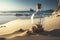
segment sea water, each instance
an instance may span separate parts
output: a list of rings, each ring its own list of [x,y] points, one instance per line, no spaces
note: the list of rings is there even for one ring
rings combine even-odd
[[[5,12],[7,13],[0,13],[0,24],[3,24],[13,20],[20,19],[24,19],[22,20],[26,19],[30,19],[32,17],[30,16],[34,13],[32,12],[23,12],[15,13],[11,13],[7,12],[9,13]],[[35,14],[34,18],[43,18],[51,14],[53,12],[37,12],[37,14]],[[24,16],[16,16],[16,14],[31,14],[31,15],[27,16],[23,15]],[[10,15],[7,15],[8,14]]]

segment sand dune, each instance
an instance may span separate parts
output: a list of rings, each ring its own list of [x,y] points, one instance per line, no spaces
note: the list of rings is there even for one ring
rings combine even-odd
[[[10,34],[16,32],[17,30],[24,29],[24,30],[27,29],[31,30],[32,26],[31,21],[30,19],[23,19],[25,20],[21,19],[18,19],[11,21],[5,24],[0,25],[1,28],[0,29],[0,35]],[[60,16],[57,15],[60,15],[58,12],[58,14],[52,15],[48,17],[45,17],[43,22],[43,26],[44,30],[49,31],[56,29],[60,29]],[[34,18],[34,24],[36,24],[40,22],[40,19],[36,18],[35,20]],[[1,27],[2,26],[7,26],[5,27]],[[57,18],[57,16],[58,16],[58,17]]]
[[[22,33],[18,32],[20,33],[14,34],[13,33],[21,29],[25,29],[24,30],[28,29],[32,31],[32,29],[31,29],[34,24],[38,24],[40,21],[39,17],[38,19],[37,17],[35,20],[34,18],[34,23],[32,26],[31,21],[30,19],[17,19],[4,24],[0,25],[0,37],[9,38],[7,39],[13,38],[17,36],[23,36],[27,35],[27,31],[26,31]],[[55,29],[60,29],[60,11],[58,11],[57,15],[54,11],[51,16],[45,17],[42,24],[43,24],[43,27],[45,31],[51,31]],[[1,28],[1,26],[2,26],[2,27]],[[3,36],[2,37],[2,35],[3,35]],[[4,35],[5,35],[5,36],[4,37]]]
[[[22,37],[27,35],[27,31],[23,32],[16,32],[11,34],[5,35],[0,36],[0,38],[2,38],[11,39],[19,36]]]
[[[49,31],[51,31],[55,29],[60,29],[60,18],[59,14],[60,16],[60,11],[58,11],[56,15],[56,12],[53,12],[51,16],[45,18],[44,21],[43,26],[44,30]]]
[[[23,30],[27,29],[31,30],[32,26],[31,21],[30,19],[23,19],[25,20],[21,19],[18,19],[11,21],[5,24],[0,25],[1,28],[0,29],[0,35],[4,35],[13,33],[21,29],[25,29]],[[34,19],[34,24],[37,24],[40,20],[41,19]],[[7,26],[5,27],[1,27],[2,26]]]

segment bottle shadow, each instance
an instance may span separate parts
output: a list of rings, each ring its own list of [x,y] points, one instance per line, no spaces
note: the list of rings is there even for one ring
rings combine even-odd
[[[37,28],[33,27],[33,32],[39,34],[40,35],[44,35],[49,36],[47,35],[53,36],[60,37],[60,29],[55,29],[51,31],[45,31],[44,28],[42,28],[43,25],[36,24],[37,26]],[[34,30],[34,28],[35,28],[35,29]]]

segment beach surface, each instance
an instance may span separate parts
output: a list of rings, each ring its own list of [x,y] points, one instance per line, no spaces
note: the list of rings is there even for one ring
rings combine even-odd
[[[21,37],[17,37],[10,39],[6,39],[9,40],[60,40],[60,37],[49,36],[48,34],[48,36],[42,35],[33,35],[29,36]]]
[[[33,26],[39,23],[40,23],[40,18],[36,18],[35,17],[34,22],[35,23],[31,24],[31,19],[17,19],[4,24],[0,25],[0,27],[3,26],[7,26],[5,27],[0,28],[0,36],[1,34],[0,38],[6,38],[6,40],[60,40],[60,34],[59,37],[50,35],[51,34],[45,35],[47,34],[43,35],[45,34],[39,34],[27,36],[28,34],[27,33],[28,29],[27,31],[28,28],[31,32],[33,30],[31,29],[32,27]],[[44,31],[47,31],[52,32],[52,30],[59,29],[60,30],[60,17],[59,14],[60,16],[59,12],[58,14],[56,14],[49,16],[45,17],[42,21]],[[21,33],[22,32],[15,32],[19,30],[22,29],[27,30]],[[58,32],[55,32],[57,36],[59,33],[60,31],[57,33]],[[7,34],[8,34],[8,35],[7,36]]]
[[[34,24],[31,24],[31,20],[29,19],[17,19],[4,24],[0,25],[1,29],[0,27],[0,35],[4,35],[13,33],[21,29],[26,30],[27,29],[31,30],[32,26],[39,23],[40,22],[40,18],[38,19],[34,19]],[[2,26],[2,27],[1,28],[1,26]]]

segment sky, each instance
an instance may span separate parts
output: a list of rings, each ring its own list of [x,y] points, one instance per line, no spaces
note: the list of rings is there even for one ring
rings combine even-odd
[[[31,7],[32,9],[36,10],[36,4],[38,3],[42,4],[41,10],[46,10],[53,9],[53,10],[57,8],[57,4],[58,0],[0,0],[0,11],[23,11],[30,10]]]

